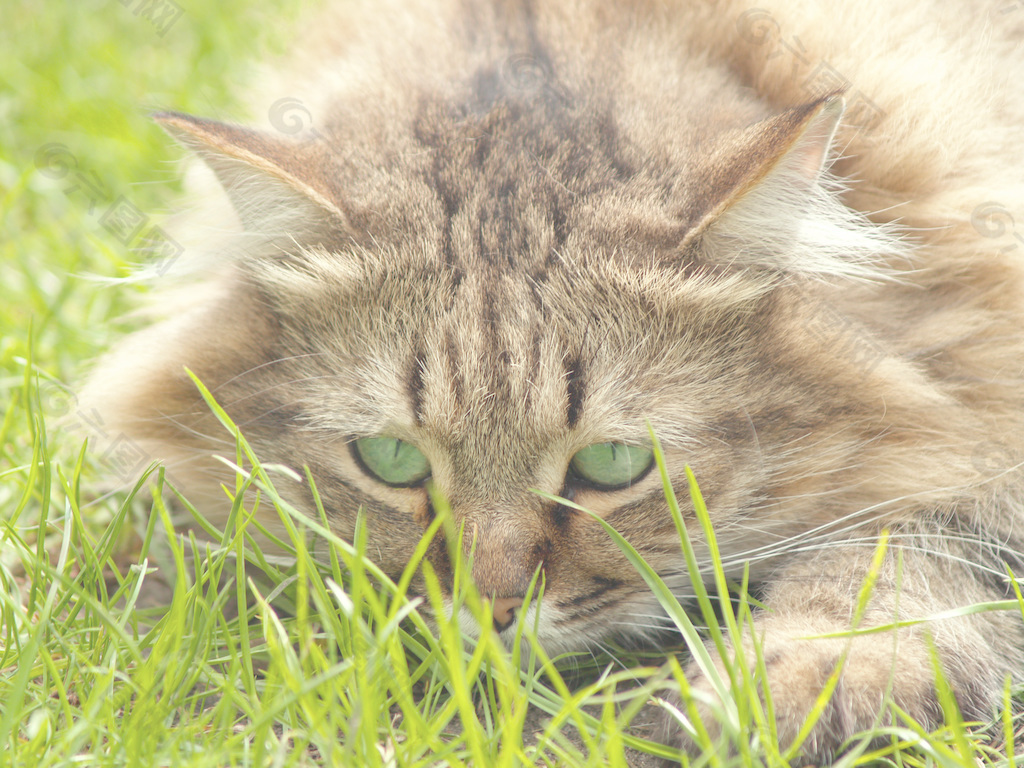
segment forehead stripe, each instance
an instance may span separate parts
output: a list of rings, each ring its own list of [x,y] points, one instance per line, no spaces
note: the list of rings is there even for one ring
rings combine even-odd
[[[567,359],[565,364],[566,376],[567,402],[566,421],[569,428],[573,428],[577,425],[582,414],[585,382],[584,377],[584,366],[582,360],[578,357]]]
[[[422,417],[424,386],[424,376],[426,364],[426,360],[423,350],[421,341],[416,347],[409,369],[407,381],[407,390],[410,400],[414,423],[418,426],[422,426]]]

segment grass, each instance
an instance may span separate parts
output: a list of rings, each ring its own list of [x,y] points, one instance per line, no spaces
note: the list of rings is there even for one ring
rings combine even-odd
[[[130,3],[91,0],[44,9],[36,2],[8,2],[0,35],[0,249],[0,735],[0,766],[244,765],[443,766],[615,766],[669,752],[626,731],[625,723],[666,686],[689,690],[679,664],[654,655],[605,665],[589,656],[552,663],[523,630],[510,654],[489,635],[467,645],[453,620],[430,624],[407,591],[421,548],[405,576],[394,583],[367,561],[365,537],[340,542],[321,521],[302,519],[275,495],[273,467],[262,467],[239,435],[237,499],[231,524],[207,542],[174,534],[167,505],[189,508],[154,466],[129,494],[104,495],[104,444],[84,450],[85,429],[55,428],[56,416],[78,413],[74,393],[84,365],[110,343],[143,288],[129,284],[107,289],[89,278],[126,276],[141,256],[136,249],[175,201],[179,152],[147,116],[148,110],[168,107],[216,117],[242,113],[235,99],[249,74],[246,57],[285,45],[281,19],[290,18],[284,0],[263,3],[259,14],[239,0],[208,4],[180,2],[183,12],[165,32]],[[774,739],[770,691],[761,690],[765,659],[739,657],[724,675],[717,673],[702,643],[721,647],[751,632],[752,605],[745,599],[729,600],[720,567],[712,592],[697,590],[701,631],[625,541],[618,542],[661,599],[690,650],[722,690],[733,687],[721,714],[725,736],[711,740],[685,695],[682,710],[703,753],[693,765],[784,765],[798,748]],[[846,765],[949,766],[1014,765],[1015,703],[1008,688],[996,733],[1004,736],[1009,754],[989,749],[979,731],[964,724],[940,679],[947,725],[933,734],[900,717],[881,748],[856,747],[843,759]],[[253,544],[254,511],[243,491],[258,488],[258,505],[273,506],[290,530],[291,563],[269,562]],[[118,199],[129,202],[144,224],[131,238],[106,215]],[[462,579],[457,597],[487,627],[489,608]],[[670,485],[665,492],[680,530],[683,558],[697,568]],[[314,558],[304,545],[310,531],[332,543],[326,559]],[[425,562],[426,602],[439,615],[440,590]],[[714,538],[695,483],[690,487],[705,535]]]

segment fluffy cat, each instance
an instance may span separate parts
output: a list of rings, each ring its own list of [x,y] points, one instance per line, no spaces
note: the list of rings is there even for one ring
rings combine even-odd
[[[692,466],[711,510],[728,571],[760,583],[765,607],[758,616],[781,741],[791,740],[847,644],[850,653],[832,703],[805,747],[809,757],[828,761],[845,738],[873,724],[889,698],[928,727],[941,721],[929,657],[929,636],[966,718],[987,719],[1008,675],[1024,669],[1024,630],[1010,612],[983,613],[851,641],[803,639],[847,629],[881,529],[890,530],[890,545],[862,628],[1013,595],[1005,565],[1024,573],[1024,331],[1024,222],[1024,145],[1021,141],[1024,16],[982,3],[721,3],[590,0],[408,0],[391,4],[331,2],[299,42],[294,60],[263,80],[256,109],[272,122],[261,130],[168,112],[156,118],[211,168],[225,194],[208,199],[188,230],[191,289],[161,303],[168,316],[128,338],[95,371],[86,397],[111,425],[166,462],[176,483],[212,517],[226,511],[219,485],[231,476],[209,455],[234,449],[182,368],[195,370],[266,461],[312,469],[334,530],[347,537],[363,507],[376,560],[398,573],[433,515],[427,484],[442,491],[475,546],[474,581],[495,604],[495,630],[512,636],[527,583],[539,568],[546,583],[539,638],[554,653],[607,640],[653,642],[664,617],[654,597],[593,518],[530,492],[538,488],[590,508],[621,532],[682,597],[692,594],[656,471],[650,472],[648,423],[659,437],[680,498],[686,498],[685,466]],[[297,483],[280,491],[312,514],[309,489]],[[302,125],[280,121],[280,105],[302,106]],[[450,568],[440,540],[429,555],[439,574]],[[685,748],[682,732],[667,719],[662,738]]]

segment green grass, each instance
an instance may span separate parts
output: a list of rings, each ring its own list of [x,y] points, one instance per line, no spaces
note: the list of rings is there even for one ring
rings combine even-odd
[[[430,625],[406,592],[421,549],[404,577],[393,583],[365,558],[366,538],[340,542],[321,520],[303,520],[274,494],[272,468],[262,468],[239,435],[239,473],[234,514],[225,532],[210,531],[211,544],[173,534],[167,504],[188,508],[155,467],[130,494],[105,497],[100,445],[84,452],[85,429],[56,428],[56,415],[77,415],[74,392],[85,365],[125,329],[119,318],[135,305],[142,287],[101,287],[89,277],[123,277],[140,258],[134,249],[175,203],[180,153],[146,115],[151,109],[170,108],[221,117],[241,114],[236,99],[249,75],[246,57],[285,46],[285,0],[262,3],[260,14],[241,1],[180,3],[184,12],[166,33],[119,2],[94,0],[57,6],[17,0],[6,4],[0,46],[0,412],[0,766],[255,765],[434,766],[626,765],[627,747],[648,754],[669,754],[625,730],[625,723],[666,686],[689,687],[677,661],[665,666],[658,655],[635,655],[622,665],[585,656],[552,663],[524,630],[510,654],[489,636],[467,645],[452,620]],[[774,740],[770,692],[761,691],[764,659],[739,659],[715,684],[738,691],[723,707],[724,740],[714,743],[698,722],[693,737],[705,749],[694,765],[783,765],[797,748]],[[884,749],[854,748],[847,765],[964,766],[1015,764],[1011,691],[995,729],[1010,745],[1010,756],[986,748],[984,739],[961,722],[952,698],[939,684],[948,726],[933,734],[899,718]],[[649,568],[620,542],[658,595],[700,664],[714,672],[702,642],[719,647],[751,631],[751,604],[727,600],[720,568],[715,591],[697,595],[702,635]],[[255,511],[240,493],[254,486],[291,530],[292,563],[268,562],[252,544]],[[119,197],[146,219],[141,233],[125,242],[103,217]],[[457,597],[488,626],[487,606],[462,579]],[[314,559],[304,547],[308,530],[332,543],[327,559]],[[425,563],[428,607],[438,605],[440,590]],[[714,536],[694,484],[692,489],[705,535]],[[671,488],[665,485],[675,519],[685,534]],[[693,562],[693,549],[681,535],[681,556]]]

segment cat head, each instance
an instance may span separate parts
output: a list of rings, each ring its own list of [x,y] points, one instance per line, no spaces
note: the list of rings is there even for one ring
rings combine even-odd
[[[415,93],[382,125],[350,103],[332,114],[316,137],[303,142],[170,112],[156,118],[213,169],[241,226],[233,250],[205,279],[211,291],[164,322],[133,337],[99,375],[109,417],[165,459],[184,493],[213,514],[225,505],[217,484],[231,480],[210,453],[233,454],[233,446],[182,370],[194,370],[266,461],[311,470],[334,531],[351,538],[360,509],[369,529],[370,554],[389,572],[399,573],[435,515],[431,489],[446,498],[480,592],[495,601],[498,628],[508,632],[531,579],[539,574],[545,586],[539,637],[555,652],[608,638],[637,639],[659,627],[659,609],[644,584],[593,517],[535,491],[568,499],[613,524],[683,596],[689,591],[658,471],[652,471],[650,428],[660,437],[676,492],[686,498],[685,466],[691,466],[718,521],[728,567],[738,574],[759,548],[845,514],[864,447],[881,434],[878,375],[848,386],[860,366],[815,327],[824,311],[815,288],[878,280],[880,259],[900,250],[890,236],[841,204],[823,172],[844,105],[837,94],[767,116],[733,96],[703,112],[686,105],[658,113],[563,86],[512,92],[484,70],[447,93]],[[442,581],[452,579],[447,547],[439,537],[428,554]],[[279,491],[314,515],[309,488],[298,482]]]

